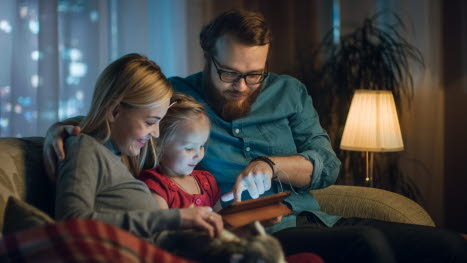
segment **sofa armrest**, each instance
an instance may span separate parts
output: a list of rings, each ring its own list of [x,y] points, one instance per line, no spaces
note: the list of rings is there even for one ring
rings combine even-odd
[[[314,190],[310,191],[316,198],[321,206],[321,210],[329,214],[338,215],[345,217],[352,217],[369,218],[393,222],[407,223],[431,226],[435,226],[434,222],[427,212],[417,203],[399,194],[380,189],[375,188],[352,186],[338,185],[334,185],[324,189]]]
[[[23,138],[0,138],[0,230],[3,226],[4,214],[8,198],[11,196],[24,201],[40,209],[49,215],[53,215],[54,195],[54,183],[49,181],[44,171],[42,156],[42,148],[44,137],[25,137]]]

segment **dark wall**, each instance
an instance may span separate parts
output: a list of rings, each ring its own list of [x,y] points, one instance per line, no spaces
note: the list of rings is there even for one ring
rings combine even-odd
[[[463,0],[452,0],[450,1],[443,1],[443,36],[444,69],[443,78],[445,93],[445,200],[446,227],[460,232],[467,233],[467,119],[467,2]]]
[[[269,60],[269,69],[271,72],[292,74],[297,66],[297,60],[301,59],[310,55],[309,53],[316,45],[320,38],[318,30],[317,17],[323,15],[323,9],[328,9],[325,15],[330,16],[332,4],[317,4],[317,1],[304,0],[284,1],[256,0],[257,1],[243,0],[236,1],[213,1],[212,6],[212,13],[216,15],[224,11],[241,8],[262,13],[271,28],[273,35],[273,40]],[[326,28],[330,27],[327,24]]]

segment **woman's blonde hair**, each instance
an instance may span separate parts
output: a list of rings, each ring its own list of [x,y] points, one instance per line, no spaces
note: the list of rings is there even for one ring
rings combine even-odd
[[[205,118],[209,123],[209,119],[206,112],[204,106],[199,103],[191,97],[182,93],[175,92],[170,103],[174,104],[168,109],[167,113],[160,123],[160,136],[156,143],[156,147],[159,159],[158,158],[159,163],[164,157],[164,150],[166,146],[172,142],[175,137],[177,129],[186,121],[191,120],[191,121],[195,120],[196,121],[200,118]]]
[[[128,54],[118,59],[105,68],[99,77],[96,83],[89,112],[80,125],[82,132],[96,138],[99,142],[104,143],[110,138],[111,131],[109,122],[107,118],[109,113],[119,105],[126,107],[139,108],[150,108],[162,105],[170,99],[173,93],[172,87],[157,64],[145,57],[138,54]],[[145,146],[141,150],[140,154],[134,157],[124,156],[124,161],[135,176],[146,166],[155,167],[157,158],[152,137]]]

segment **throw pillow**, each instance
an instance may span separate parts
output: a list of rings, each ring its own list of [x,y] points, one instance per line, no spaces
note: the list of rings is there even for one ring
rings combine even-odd
[[[12,196],[10,196],[7,203],[4,217],[3,234],[6,235],[38,226],[54,222],[52,218],[42,211],[35,207],[23,201]]]

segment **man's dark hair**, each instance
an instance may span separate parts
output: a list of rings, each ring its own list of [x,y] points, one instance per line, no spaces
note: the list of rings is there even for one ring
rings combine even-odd
[[[205,55],[214,56],[216,55],[215,46],[217,40],[222,36],[228,34],[236,38],[241,43],[247,45],[258,46],[270,44],[272,40],[271,32],[264,18],[261,14],[244,10],[233,10],[222,13],[203,28],[200,34],[200,43]]]

